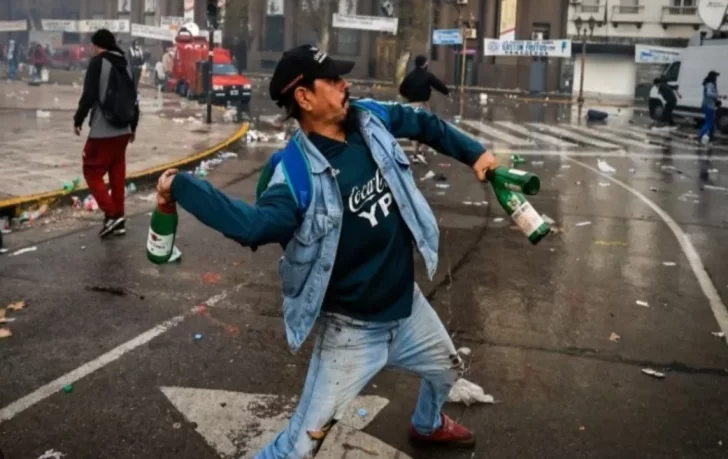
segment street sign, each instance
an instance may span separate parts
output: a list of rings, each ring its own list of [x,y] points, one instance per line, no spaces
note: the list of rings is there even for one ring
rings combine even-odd
[[[462,45],[463,40],[462,33],[462,29],[437,29],[433,30],[432,41],[433,45]]]
[[[641,64],[669,64],[678,59],[682,51],[682,48],[675,48],[659,47],[643,45],[635,45],[635,62]]]
[[[27,31],[27,20],[17,20],[15,21],[0,21],[0,32]]]
[[[564,58],[570,58],[572,55],[572,43],[570,39],[556,40],[510,40],[484,39],[484,56],[534,56]]]
[[[78,20],[78,32],[83,33],[93,33],[100,29],[104,28],[114,33],[130,33],[130,20],[93,19],[89,19],[87,20]]]
[[[343,14],[335,13],[332,17],[332,27],[337,28],[352,29],[374,31],[388,32],[396,35],[398,28],[398,18],[394,17],[374,16],[361,15]]]
[[[240,459],[251,459],[285,427],[297,401],[295,397],[179,387],[162,387],[161,390],[170,401],[184,416],[188,421],[196,423],[196,430],[218,453],[221,457],[234,457]],[[338,429],[330,431],[322,445],[321,450],[334,451],[344,449],[351,444],[365,444],[372,455],[381,458],[392,458],[411,459],[403,453],[360,431],[369,424],[390,401],[386,398],[368,395],[358,397],[350,403],[337,424]],[[324,457],[345,457],[341,455]]]
[[[175,32],[167,27],[160,27],[141,24],[131,24],[131,36],[137,37],[153,39],[157,40],[173,42],[175,37]]]

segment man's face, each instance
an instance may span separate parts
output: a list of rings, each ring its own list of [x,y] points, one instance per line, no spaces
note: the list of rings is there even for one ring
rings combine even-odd
[[[298,100],[304,112],[308,114],[315,119],[334,123],[337,122],[343,122],[346,118],[349,107],[349,94],[348,89],[350,85],[348,81],[339,77],[327,79],[318,79],[314,81],[314,86],[313,91],[303,88],[298,88],[299,93],[297,94]]]

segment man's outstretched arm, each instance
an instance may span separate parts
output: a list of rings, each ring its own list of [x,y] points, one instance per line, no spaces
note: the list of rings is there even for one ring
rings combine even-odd
[[[205,225],[246,246],[256,246],[272,243],[288,243],[301,221],[300,213],[287,185],[284,183],[271,185],[261,196],[254,206],[230,197],[207,182],[185,173],[178,174],[173,171],[167,171],[160,179],[158,190],[160,196],[176,202]]]
[[[444,154],[472,167],[481,182],[485,180],[485,171],[496,167],[496,161],[493,155],[486,152],[486,147],[454,126],[428,111],[397,103],[381,104],[388,109],[389,115],[390,131],[395,138],[408,138],[423,143]]]

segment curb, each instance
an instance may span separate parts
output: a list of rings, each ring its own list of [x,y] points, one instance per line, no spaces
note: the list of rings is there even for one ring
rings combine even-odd
[[[143,181],[147,180],[168,169],[174,168],[183,169],[191,166],[217,153],[243,138],[249,129],[249,123],[246,122],[241,124],[239,129],[227,139],[207,149],[178,160],[149,168],[127,175],[126,179],[126,183]],[[79,195],[88,191],[88,187],[84,185],[71,191],[67,191],[62,189],[25,196],[15,197],[0,201],[0,214],[34,204],[45,204],[49,205],[56,201],[61,199]]]

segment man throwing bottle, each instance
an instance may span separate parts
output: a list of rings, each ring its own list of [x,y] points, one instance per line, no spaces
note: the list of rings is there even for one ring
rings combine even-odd
[[[275,156],[258,186],[259,196],[254,206],[229,197],[206,182],[173,170],[164,173],[158,183],[159,204],[176,202],[208,226],[248,247],[277,242],[286,248],[281,264],[284,319],[289,347],[296,352],[314,327],[318,325],[313,353],[301,399],[285,430],[255,456],[262,459],[312,458],[329,429],[349,404],[384,366],[393,366],[419,374],[422,379],[418,401],[408,430],[411,441],[427,446],[474,447],[475,435],[440,411],[463,365],[445,328],[414,280],[414,246],[422,254],[430,278],[437,269],[439,234],[437,221],[415,181],[408,159],[395,139],[408,137],[471,166],[479,181],[486,181],[486,172],[496,167],[496,159],[479,143],[427,111],[395,103],[382,103],[369,100],[349,101],[348,82],[342,77],[351,71],[355,63],[335,60],[313,46],[304,45],[285,52],[278,63],[269,86],[271,98],[301,125],[285,148]]]

